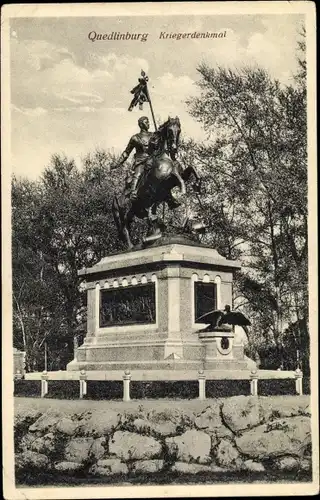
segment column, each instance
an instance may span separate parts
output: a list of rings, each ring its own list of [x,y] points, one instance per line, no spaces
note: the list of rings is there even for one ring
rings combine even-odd
[[[216,276],[214,280],[214,282],[216,285],[216,309],[220,309],[224,307],[221,302],[221,278],[220,276]]]
[[[99,329],[100,323],[100,284],[98,281],[95,286],[95,335],[97,335]]]
[[[91,337],[95,335],[96,325],[96,290],[95,285],[91,283],[90,289],[88,284],[87,289],[87,330],[86,337]]]
[[[167,321],[167,329],[168,335],[165,347],[164,358],[166,358],[172,354],[174,354],[181,358],[183,357],[183,353],[181,336],[180,315],[180,303],[181,299],[180,294],[180,270],[178,266],[167,267],[168,298]]]
[[[226,304],[229,304],[232,308],[232,282],[221,281],[220,290],[221,290],[220,295],[220,300],[222,310],[224,308]]]

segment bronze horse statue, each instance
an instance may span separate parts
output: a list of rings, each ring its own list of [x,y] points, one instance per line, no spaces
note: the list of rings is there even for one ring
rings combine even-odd
[[[185,182],[189,180],[193,173],[195,180],[194,189],[200,190],[200,178],[194,167],[188,167],[184,169],[176,159],[179,146],[181,127],[179,117],[169,118],[151,137],[148,148],[148,157],[146,161],[144,171],[139,180],[136,199],[132,200],[129,195],[129,183],[128,179],[123,193],[119,196],[115,196],[112,206],[113,214],[120,238],[124,241],[129,249],[133,248],[130,231],[130,227],[134,217],[141,219],[148,218],[149,226],[148,239],[151,240],[161,236],[162,225],[157,216],[157,208],[161,203],[167,202],[170,209],[169,196],[172,200],[171,190],[175,187],[179,187],[182,195],[186,193]]]

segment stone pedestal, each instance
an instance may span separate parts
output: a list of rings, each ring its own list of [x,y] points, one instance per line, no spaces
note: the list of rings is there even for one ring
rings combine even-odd
[[[19,374],[23,377],[25,374],[25,361],[26,353],[15,348],[13,348],[13,357],[14,361],[13,366],[13,375]]]
[[[227,369],[239,370],[244,369],[251,369],[256,367],[255,362],[251,360],[244,355],[244,347],[243,343],[239,344],[235,344],[235,336],[231,327],[225,327],[225,329],[217,329],[211,332],[205,331],[199,332],[199,338],[205,347],[204,366],[204,370]]]
[[[240,263],[224,259],[216,250],[190,243],[171,241],[167,243],[106,257],[93,267],[81,270],[78,274],[83,278],[87,293],[87,332],[83,345],[75,349],[75,359],[67,365],[67,370],[80,370],[171,369],[201,369],[206,364],[214,363],[214,347],[202,336],[197,333],[207,325],[195,321],[207,309],[222,308],[226,304],[232,304],[232,284],[234,271],[240,268]],[[218,365],[224,362],[226,358],[218,358]]]

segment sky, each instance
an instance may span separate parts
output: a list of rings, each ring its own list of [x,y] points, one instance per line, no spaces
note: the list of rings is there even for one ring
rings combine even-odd
[[[80,165],[82,156],[98,148],[109,149],[121,154],[131,136],[138,131],[137,120],[142,114],[151,117],[148,103],[142,112],[136,107],[131,113],[127,110],[132,97],[130,90],[137,84],[141,69],[147,72],[151,97],[157,121],[163,123],[169,114],[181,118],[182,135],[205,141],[206,136],[200,125],[188,114],[185,99],[198,93],[196,82],[200,80],[196,67],[203,61],[213,67],[220,66],[239,68],[244,65],[261,66],[269,71],[271,76],[278,79],[284,84],[291,83],[293,74],[296,70],[296,48],[303,17],[299,15],[238,15],[184,16],[138,17],[20,18],[12,19],[10,27],[11,93],[11,148],[13,173],[34,179],[39,177],[54,153],[63,153]],[[90,41],[88,35],[93,31],[98,34],[123,33],[149,33],[146,41],[102,40]],[[160,33],[195,32],[226,32],[225,38],[201,39],[159,39]]]

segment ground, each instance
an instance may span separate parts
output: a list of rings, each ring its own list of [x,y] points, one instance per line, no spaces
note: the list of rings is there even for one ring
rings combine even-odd
[[[111,408],[114,411],[121,411],[134,410],[140,407],[147,410],[155,409],[159,411],[160,409],[172,408],[200,411],[206,408],[216,401],[216,399],[208,399],[201,401],[197,399],[191,400],[162,400],[158,399],[152,400],[133,400],[126,402],[115,400],[68,400],[50,399],[15,397],[15,411],[21,412],[21,408],[27,412],[31,409],[36,409],[42,412],[46,411],[51,408],[74,412],[75,410],[80,412],[88,410]],[[307,406],[311,396],[306,395],[298,397],[300,401],[305,400]],[[297,396],[286,396],[286,400],[295,400]],[[273,396],[272,399],[276,399],[283,400],[283,396]]]

